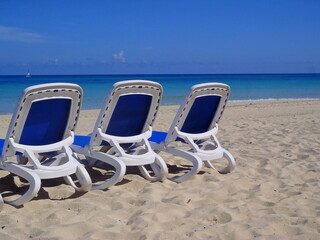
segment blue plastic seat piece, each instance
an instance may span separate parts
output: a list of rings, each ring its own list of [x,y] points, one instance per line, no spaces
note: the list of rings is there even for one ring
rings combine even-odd
[[[152,130],[152,135],[148,140],[152,142],[154,142],[160,144],[162,142],[164,142],[168,133],[167,132],[153,131]]]
[[[74,143],[72,144],[82,147],[84,147],[89,144],[90,140],[90,136],[86,136],[76,135],[74,138]]]
[[[3,148],[5,140],[4,139],[0,139],[0,157],[2,154]]]

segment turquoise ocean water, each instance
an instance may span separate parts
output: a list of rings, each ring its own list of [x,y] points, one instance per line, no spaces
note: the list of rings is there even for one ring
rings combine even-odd
[[[220,74],[196,75],[180,74],[178,75],[83,75],[65,76],[61,75],[57,76],[34,76],[27,78],[24,76],[0,76],[0,114],[12,113],[24,88],[38,84],[56,82],[66,82],[79,84],[84,89],[83,109],[97,109],[101,107],[110,89],[115,82],[123,80],[138,79],[152,80],[161,83],[164,89],[164,95],[162,101],[162,105],[173,105],[180,104],[189,88],[195,84],[210,82],[221,82],[230,85],[231,89],[231,100],[247,100],[270,99],[297,98],[315,98],[320,99],[320,74]]]

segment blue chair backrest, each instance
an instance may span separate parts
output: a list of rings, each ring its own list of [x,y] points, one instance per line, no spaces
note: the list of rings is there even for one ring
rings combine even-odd
[[[143,94],[131,94],[129,95],[124,95],[119,98],[109,122],[107,129],[105,133],[110,135],[124,137],[133,136],[141,134],[145,125],[148,115],[152,101],[152,96]]]
[[[72,99],[62,99],[48,99],[35,102],[32,103],[23,128],[19,143],[27,145],[43,145],[52,144],[61,141],[63,139],[68,122],[71,107]]]
[[[194,134],[203,133],[208,131],[212,121],[215,115],[220,103],[221,97],[216,95],[210,95],[206,96],[201,96],[196,98],[182,126],[180,131],[187,133]]]

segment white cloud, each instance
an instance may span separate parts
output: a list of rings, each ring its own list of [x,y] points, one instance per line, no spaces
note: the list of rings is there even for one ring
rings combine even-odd
[[[121,61],[119,62],[125,63],[126,62],[126,58],[124,56],[124,51],[122,50],[118,53],[113,54],[114,59]]]
[[[102,64],[108,64],[109,62],[107,60],[103,59],[102,61],[101,59],[99,63]]]
[[[29,32],[25,30],[20,28],[3,26],[0,25],[0,41],[15,41],[28,43],[41,42],[42,42],[44,38],[42,35],[35,33]]]

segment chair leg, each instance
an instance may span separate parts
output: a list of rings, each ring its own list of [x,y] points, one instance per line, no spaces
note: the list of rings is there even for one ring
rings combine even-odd
[[[3,207],[4,204],[3,199],[0,193],[0,213],[2,211]]]
[[[232,172],[236,165],[235,159],[234,158],[231,153],[226,150],[224,150],[224,154],[223,154],[226,159],[228,160],[228,164],[227,167],[219,171],[219,172],[223,174]]]
[[[200,171],[203,166],[202,160],[200,158],[193,154],[185,150],[179,149],[172,147],[167,147],[166,150],[167,152],[172,154],[183,158],[191,162],[192,163],[192,167],[190,171],[181,176],[176,176],[168,179],[175,182],[182,182],[188,179],[196,174]]]
[[[17,155],[16,158],[17,158],[17,162],[22,165],[25,164],[27,164],[28,160],[28,158],[22,155]]]
[[[112,166],[115,168],[115,172],[113,176],[103,183],[101,184],[93,184],[92,189],[95,190],[103,190],[113,185],[122,180],[123,177],[126,171],[126,165],[121,161],[116,160],[108,154],[97,151],[91,151],[90,157],[95,160],[99,160]]]
[[[21,166],[11,163],[4,163],[3,168],[2,166],[3,169],[8,171],[23,178],[29,182],[29,189],[20,197],[15,200],[9,201],[3,200],[7,203],[14,206],[18,206],[22,205],[26,202],[30,201],[39,191],[41,186],[41,181],[38,175]]]
[[[206,165],[206,167],[214,169],[218,171],[219,173],[224,174],[232,172],[236,165],[235,159],[234,158],[231,153],[224,149],[223,150],[223,157],[227,159],[228,160],[228,164],[224,169],[220,170],[216,169],[210,161],[211,160],[205,161],[204,160],[204,164]]]
[[[210,161],[211,160],[208,160],[204,161],[205,166],[209,168],[211,168],[217,170]]]
[[[150,165],[154,173],[154,176],[151,176],[147,170],[145,166],[138,166],[139,169],[141,173],[147,180],[152,181],[164,181],[167,177],[168,173],[168,169],[166,164],[164,160],[157,154],[155,154],[155,162],[151,164]]]
[[[76,191],[81,192],[85,192],[90,190],[92,186],[91,178],[90,177],[88,173],[82,164],[78,161],[78,157],[76,153],[72,151],[73,150],[69,147],[65,145],[63,149],[65,153],[65,157],[68,158],[66,159],[76,165],[73,174],[75,174],[78,181],[78,187],[75,183],[71,177],[72,174],[68,176],[65,176],[64,179],[65,180],[67,184],[71,185]]]
[[[72,179],[71,176],[65,176],[64,178],[67,184],[71,185],[76,191],[83,192],[89,191],[91,189],[92,185],[91,179],[88,173],[84,167],[79,163],[76,169],[76,170],[75,174],[79,182],[79,186],[80,184],[79,188]]]
[[[88,166],[92,167],[96,164],[98,160],[94,159],[90,157],[86,157],[88,162]]]

